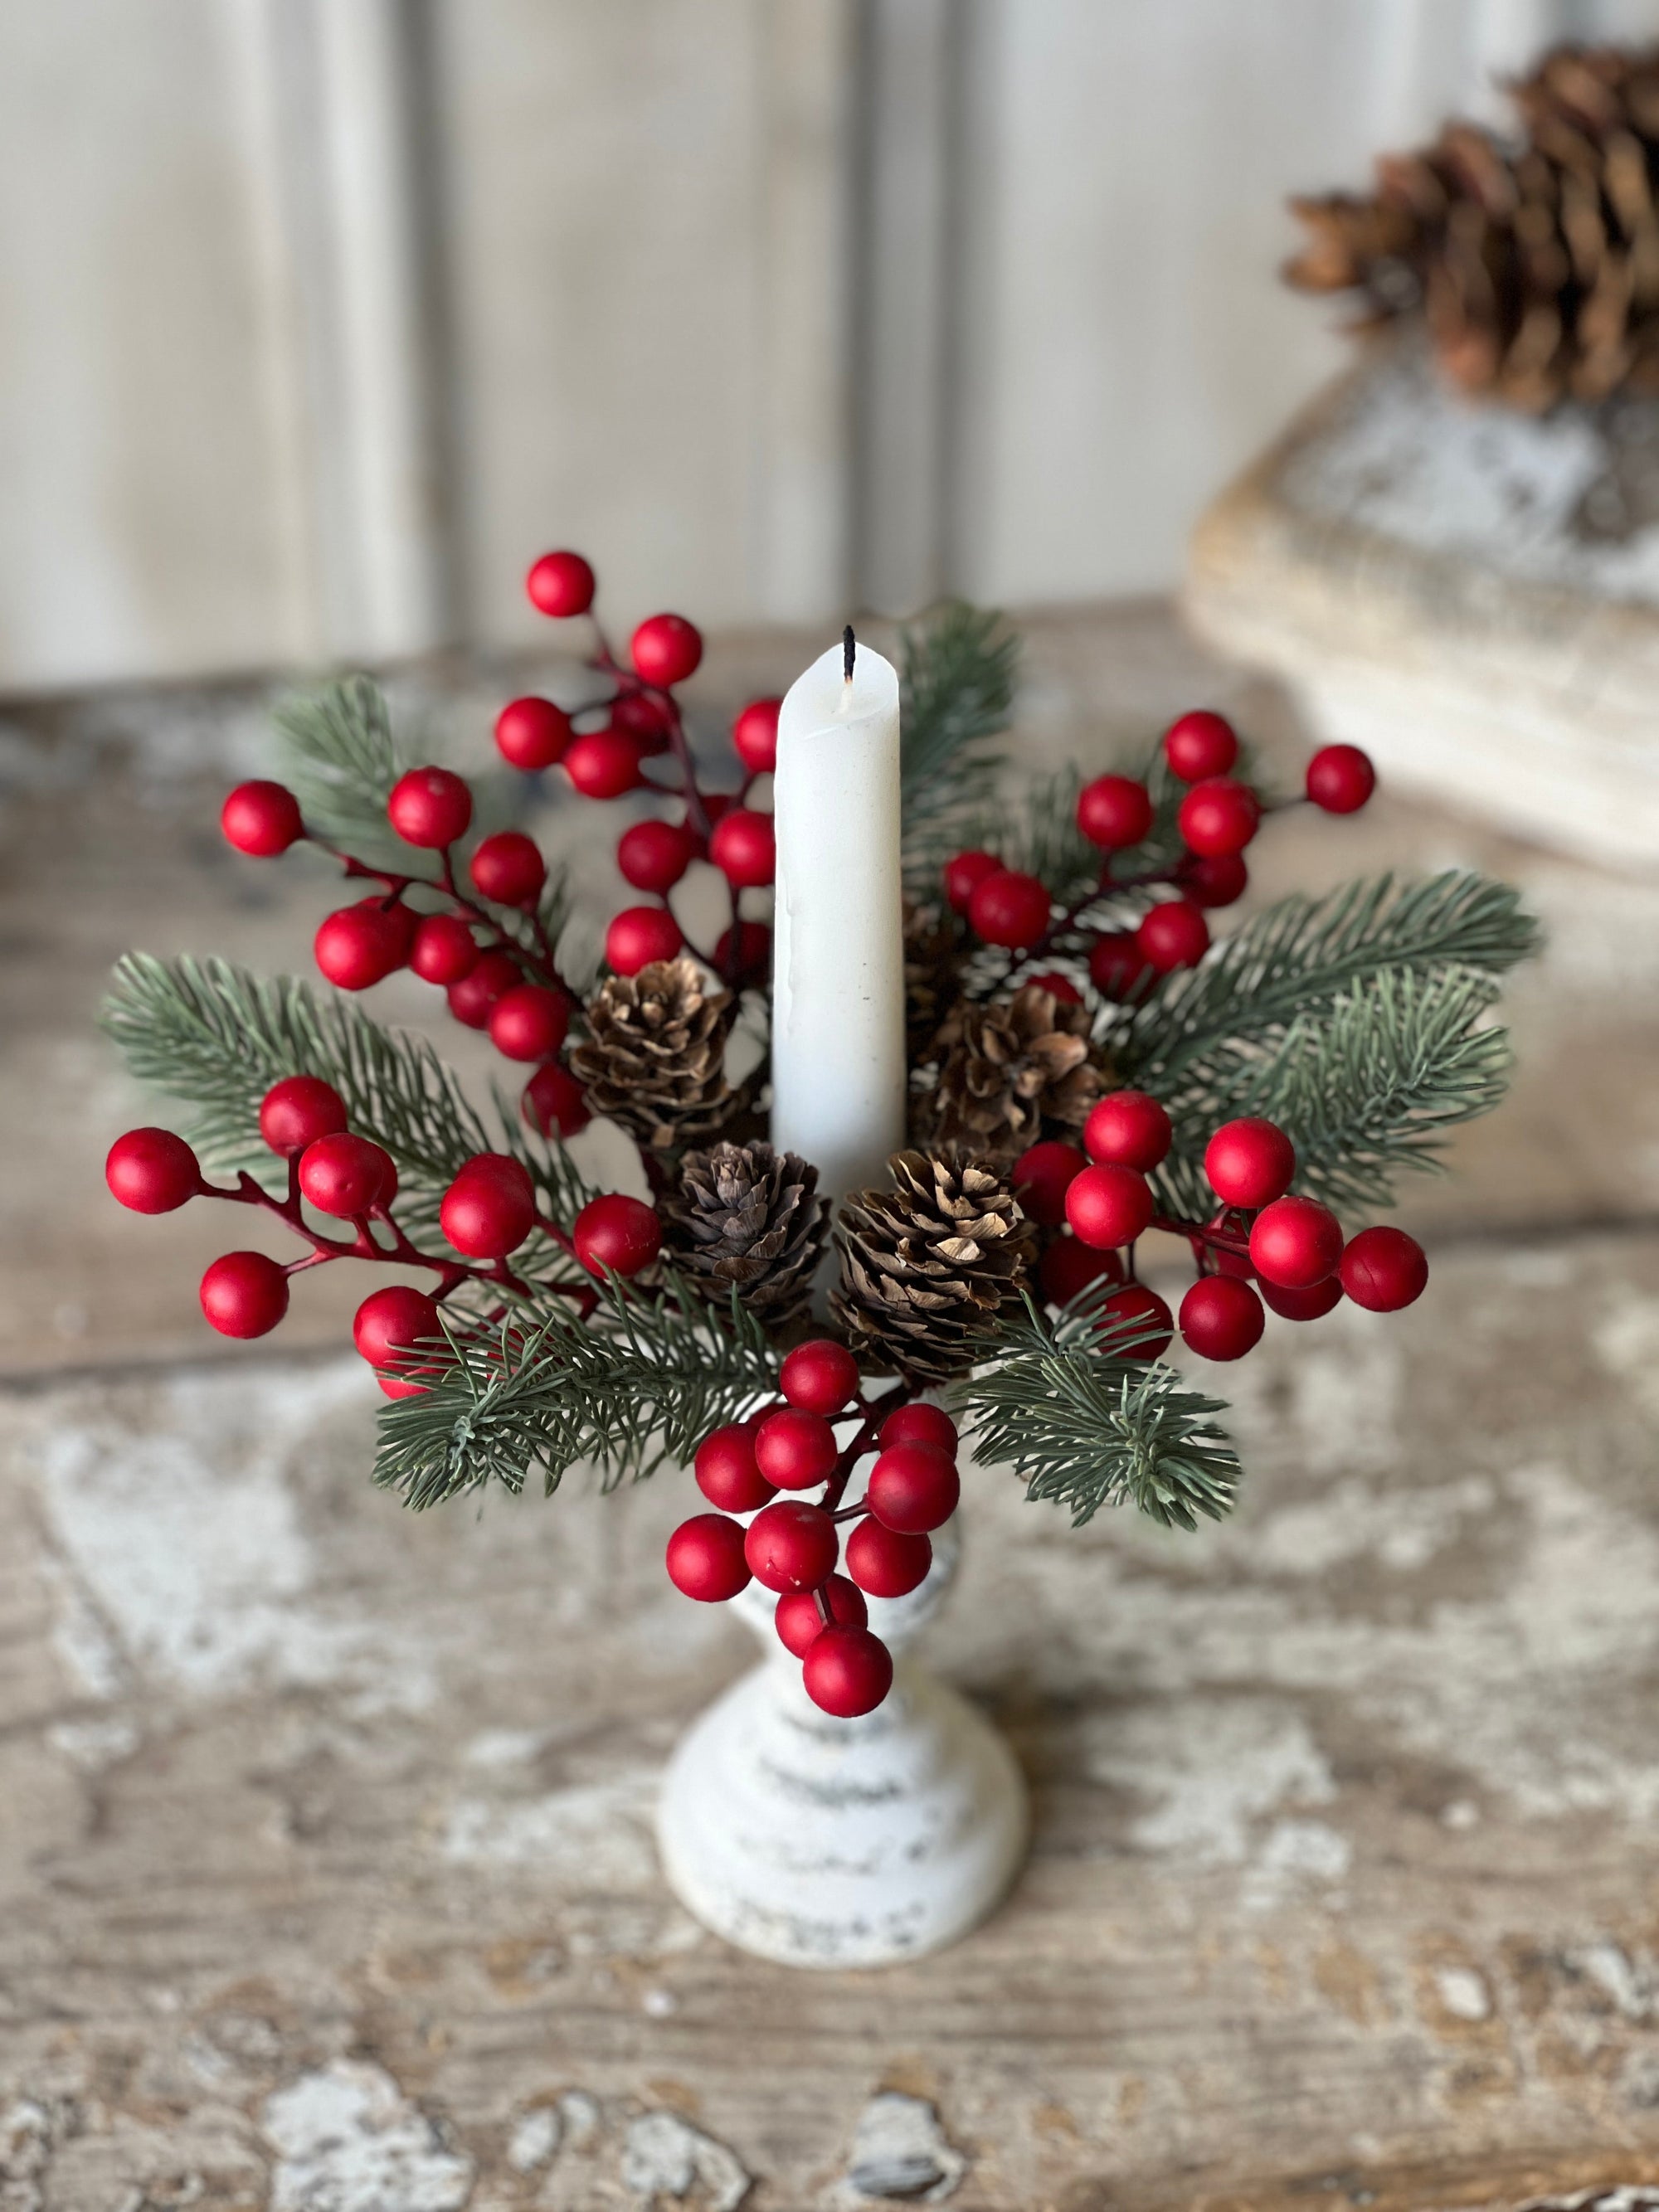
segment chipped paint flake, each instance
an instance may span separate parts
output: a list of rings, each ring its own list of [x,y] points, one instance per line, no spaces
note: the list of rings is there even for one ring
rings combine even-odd
[[[948,2141],[934,2106],[925,2100],[890,2090],[872,2098],[860,2114],[838,2202],[849,2207],[874,2201],[939,2203],[954,2193],[968,2169],[968,2158]]]
[[[473,2161],[447,2148],[437,2126],[403,2094],[392,2077],[376,2065],[338,2060],[326,2068],[303,2075],[267,2100],[261,2119],[264,2133],[278,2155],[271,2184],[270,2212],[461,2212],[472,2191]]]
[[[556,2108],[542,2107],[524,2114],[515,2125],[507,2147],[507,2164],[515,2173],[527,2174],[549,2163],[558,2148],[561,2136],[560,2117]]]
[[[622,2176],[625,2188],[648,2203],[655,2197],[685,2198],[699,2188],[711,2212],[736,2212],[750,2187],[750,2178],[729,2148],[696,2129],[676,2113],[657,2110],[641,2116],[629,2124],[623,2149]]]
[[[1491,1996],[1485,1978],[1475,1968],[1450,1965],[1437,1969],[1434,1978],[1437,1993],[1445,2011],[1454,2018],[1474,2024],[1487,2021],[1492,2010]]]

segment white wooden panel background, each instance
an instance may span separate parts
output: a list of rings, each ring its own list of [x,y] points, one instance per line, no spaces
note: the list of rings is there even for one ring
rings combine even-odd
[[[550,539],[591,548],[621,616],[678,601],[712,624],[838,617],[854,603],[902,611],[948,588],[1020,605],[1157,587],[1170,580],[1196,507],[1342,356],[1322,313],[1277,289],[1287,190],[1361,177],[1375,149],[1422,136],[1451,107],[1498,109],[1490,82],[1555,36],[1659,34],[1659,0],[61,0],[0,16],[0,684],[18,690],[343,657],[389,659],[454,639],[507,643],[531,634],[518,576]]]

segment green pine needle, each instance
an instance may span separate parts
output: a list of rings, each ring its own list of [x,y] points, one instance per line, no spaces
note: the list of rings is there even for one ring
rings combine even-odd
[[[905,630],[900,642],[902,703],[902,783],[906,884],[921,896],[936,890],[939,867],[963,842],[963,822],[989,804],[1004,758],[994,742],[1009,726],[1019,644],[1000,615],[951,601],[923,623]]]
[[[310,696],[297,696],[283,702],[275,718],[279,738],[281,775],[297,797],[307,826],[363,857],[374,857],[392,846],[409,858],[389,830],[386,809],[392,787],[410,763],[402,754],[393,737],[388,703],[377,684],[358,674]]]

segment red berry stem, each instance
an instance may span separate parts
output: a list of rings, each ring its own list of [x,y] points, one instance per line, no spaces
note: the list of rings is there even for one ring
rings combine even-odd
[[[874,1447],[883,1422],[902,1405],[911,1401],[916,1395],[915,1386],[902,1382],[873,1403],[860,1395],[854,1407],[864,1415],[859,1429],[849,1443],[841,1451],[819,1500],[820,1507],[834,1518],[854,1517],[866,1510],[861,1504],[848,1516],[836,1512],[856,1462]]]

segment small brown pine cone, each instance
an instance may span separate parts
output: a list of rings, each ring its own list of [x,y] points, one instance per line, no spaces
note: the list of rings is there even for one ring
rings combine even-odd
[[[724,1074],[726,1049],[738,1002],[725,992],[711,991],[696,963],[683,957],[649,964],[631,976],[612,975],[585,1009],[588,1036],[569,1053],[571,1068],[586,1090],[590,1109],[622,1124],[642,1146],[665,1151],[706,1138],[724,1127],[743,1103]]]
[[[919,1383],[941,1382],[969,1369],[1003,1310],[1016,1305],[1035,1257],[1035,1234],[1003,1176],[990,1164],[905,1151],[890,1160],[893,1189],[856,1193],[842,1202],[834,1232],[841,1262],[841,1285],[831,1296],[831,1309],[860,1363]]]
[[[1109,1082],[1105,1059],[1090,1042],[1091,1018],[1084,1006],[1064,1003],[1040,986],[1025,985],[1011,1000],[959,1006],[942,1026],[932,1051],[939,1064],[935,1087],[919,1095],[914,1118],[926,1141],[937,1149],[959,1148],[1000,1160],[1011,1160],[1040,1138],[1046,1122],[1079,1129]]]
[[[929,1045],[960,998],[962,969],[965,949],[962,931],[952,926],[952,919],[906,900],[903,916],[903,937],[907,1042],[912,1065],[926,1058]]]
[[[659,1200],[667,1257],[700,1294],[723,1306],[735,1286],[744,1304],[770,1329],[784,1328],[805,1312],[825,1241],[827,1202],[817,1195],[817,1170],[793,1153],[779,1154],[765,1141],[739,1145],[726,1142],[684,1157],[678,1187]]]

